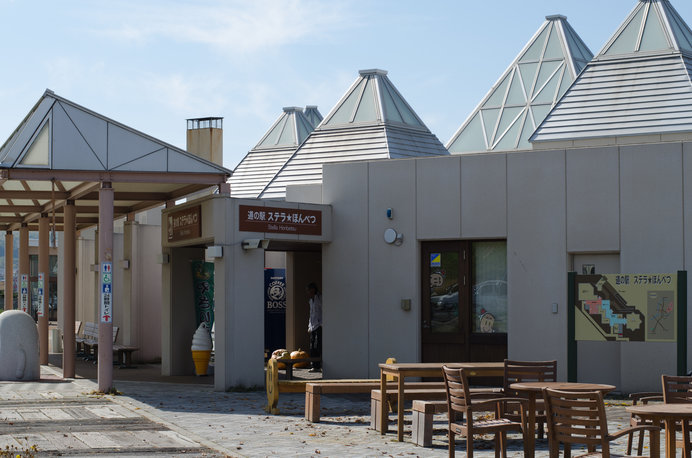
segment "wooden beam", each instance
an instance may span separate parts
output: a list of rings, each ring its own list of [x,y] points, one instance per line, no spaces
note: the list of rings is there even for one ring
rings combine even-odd
[[[98,183],[102,182],[125,183],[150,183],[173,184],[203,184],[211,186],[225,183],[230,174],[224,172],[212,173],[190,172],[164,172],[108,171],[51,170],[21,168],[23,169],[12,168],[14,169],[3,169],[6,173],[5,180],[28,180],[49,181],[53,179],[63,181],[76,181]]]
[[[170,194],[163,192],[116,192],[114,197],[116,201],[162,201],[168,200]],[[80,200],[98,200],[98,192],[92,192],[81,197]]]
[[[51,200],[54,196],[56,200],[64,200],[69,197],[69,193],[65,192],[57,192],[53,193],[50,191],[20,191],[0,190],[0,199],[25,199],[31,200],[35,199],[44,200]]]

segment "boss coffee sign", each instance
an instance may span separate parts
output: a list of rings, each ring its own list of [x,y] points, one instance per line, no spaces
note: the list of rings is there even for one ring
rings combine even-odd
[[[257,206],[239,205],[239,230],[250,232],[261,232],[309,235],[322,235],[322,212],[318,210],[313,210]]]

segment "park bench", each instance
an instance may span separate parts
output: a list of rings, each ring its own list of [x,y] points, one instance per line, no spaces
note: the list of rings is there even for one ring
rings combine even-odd
[[[446,400],[414,400],[412,407],[412,441],[417,445],[427,447],[432,447],[434,415],[447,412],[447,401]]]
[[[78,353],[82,354],[85,359],[92,359],[96,360],[98,356],[98,323],[86,322],[81,336],[75,338]],[[116,356],[115,363],[124,368],[132,367],[132,353],[140,349],[138,347],[118,344],[116,342],[119,330],[119,326],[113,326],[113,351]]]

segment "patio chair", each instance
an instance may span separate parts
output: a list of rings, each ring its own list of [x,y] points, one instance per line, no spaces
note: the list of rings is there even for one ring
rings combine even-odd
[[[692,376],[676,376],[662,375],[662,381],[663,399],[664,403],[692,403]],[[676,447],[683,450],[683,457],[690,458],[692,451],[692,446],[690,440],[690,435],[691,423],[688,421],[683,421],[679,429],[682,433],[682,438],[676,441]]]
[[[503,393],[510,397],[521,397],[521,394],[509,388],[511,384],[521,382],[557,381],[557,361],[526,361],[510,360],[504,359],[504,380]],[[542,439],[544,435],[545,411],[543,400],[539,398],[536,401],[536,429],[538,438]],[[505,413],[505,416],[516,421],[519,419],[519,413],[515,404],[514,408]]]
[[[650,431],[650,456],[656,458],[660,456],[660,427],[652,425],[643,425],[626,428],[610,434],[608,430],[603,394],[599,391],[572,392],[555,390],[544,388],[543,395],[545,403],[550,453],[550,457],[558,457],[560,444],[563,444],[565,458],[571,457],[571,450],[573,445],[583,445],[587,447],[588,453],[577,456],[602,456],[606,458],[610,457],[610,442],[629,434],[640,431]],[[600,455],[595,451],[600,447]]]
[[[639,392],[635,393],[631,393],[629,397],[632,401],[632,405],[645,404],[654,401],[658,401],[662,402],[663,398],[661,393],[653,392]],[[630,426],[650,425],[653,424],[650,420],[643,419],[635,414],[630,414]],[[637,445],[637,454],[642,456],[643,450],[644,431],[640,431],[639,433]],[[634,433],[630,433],[628,437],[627,449],[626,454],[631,454],[633,445]],[[664,427],[663,423],[659,423],[659,429]]]
[[[448,449],[450,458],[455,456],[455,435],[458,434],[466,437],[466,444],[467,457],[471,458],[473,454],[473,441],[474,435],[485,434],[494,434],[496,457],[501,453],[503,457],[507,457],[506,446],[507,448],[506,432],[513,431],[523,432],[523,426],[525,422],[525,408],[526,400],[521,398],[500,397],[489,399],[487,393],[472,394],[469,387],[466,370],[461,368],[451,368],[445,365],[443,371],[447,400],[448,422]],[[519,403],[521,407],[521,422],[513,421],[500,415],[504,410],[503,405],[509,402]],[[494,417],[489,419],[473,416],[479,412],[483,413],[494,412]]]

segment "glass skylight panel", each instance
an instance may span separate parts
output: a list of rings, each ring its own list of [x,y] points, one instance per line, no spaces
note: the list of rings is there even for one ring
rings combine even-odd
[[[511,74],[508,74],[495,90],[482,107],[498,107],[502,106],[507,88],[508,83],[510,79]]]
[[[524,86],[525,92],[529,96],[532,92],[532,88],[533,84],[539,64],[540,63],[522,63],[524,64],[519,64],[519,68]]]
[[[405,123],[410,125],[417,126],[421,126],[420,122],[416,116],[400,96],[396,90],[393,87],[389,88],[397,108]]]
[[[541,124],[545,119],[549,113],[552,107],[552,104],[532,104],[531,109],[533,113],[533,117],[535,121],[537,126]]]
[[[491,109],[485,109],[481,110],[483,118],[483,123],[485,127],[486,137],[489,143],[492,143],[493,137],[493,133],[498,120],[501,109],[497,108]]]
[[[522,115],[519,119],[514,122],[509,130],[503,135],[498,130],[498,137],[499,139],[493,147],[493,149],[498,149],[502,150],[507,149],[512,149],[516,148],[518,141],[518,137],[522,125],[521,120],[523,117]],[[502,137],[500,138],[500,134]]]
[[[556,92],[558,88],[558,85],[560,82],[561,71],[558,71],[540,91],[533,100],[533,102],[538,103],[554,103],[556,98]]]
[[[369,77],[355,115],[354,122],[368,122],[377,121],[378,117],[377,118],[374,84],[375,86],[374,77]]]
[[[516,118],[522,111],[524,107],[507,107],[503,109],[503,110],[495,137],[496,139],[500,137],[503,133],[512,123]]]
[[[471,121],[466,126],[459,135],[455,141],[450,147],[450,151],[459,152],[471,152],[484,151],[486,150],[486,146],[481,123],[480,115],[478,112]]]
[[[385,115],[385,120],[404,123],[403,119],[399,113],[393,100],[392,95],[390,91],[388,86],[385,84],[380,86],[381,94],[384,107]]]
[[[313,130],[313,126],[309,126],[309,121],[305,118],[301,116],[296,116],[298,136],[297,143],[302,143],[309,134]]]
[[[542,54],[545,43],[546,36],[550,27],[547,23],[546,25],[540,34],[527,50],[521,58],[520,62],[532,61],[536,61],[540,59]]]
[[[687,25],[672,7],[666,11],[668,11],[668,18],[679,47],[684,50],[692,52],[692,33]]]
[[[671,48],[661,23],[658,12],[654,5],[651,5],[642,36],[639,51],[650,51],[667,49]]]
[[[638,10],[635,15],[625,27],[620,34],[604,54],[606,55],[613,55],[631,53],[635,52],[635,48],[639,35],[642,19],[646,4],[642,2],[638,6]]]
[[[524,126],[519,138],[519,141],[517,147],[521,149],[531,149],[531,144],[529,141],[530,136],[534,133],[535,128],[527,110],[526,116],[525,114],[524,119]]]
[[[522,83],[520,82],[520,78],[517,71],[515,71],[512,80],[505,104],[506,105],[526,105],[526,98],[522,89]]]
[[[542,88],[548,80],[563,63],[563,61],[543,61],[541,66],[536,84],[534,88],[534,97]]]
[[[573,82],[574,80],[570,72],[565,69],[564,73],[563,71],[562,81],[558,92],[557,99],[558,100],[564,95]],[[577,70],[579,73],[581,70],[579,67]]]
[[[22,165],[49,166],[49,123],[46,122],[28,150],[21,162]]]
[[[276,145],[285,125],[288,117],[285,113],[280,120],[276,124],[274,128],[269,132],[264,140],[257,146],[263,146],[267,147]]]
[[[283,130],[277,144],[280,145],[291,145],[296,144],[293,122],[288,122],[292,116],[286,116],[286,122],[284,123]]]
[[[353,111],[358,101],[362,88],[363,84],[365,84],[365,80],[363,77],[356,87],[352,91],[333,115],[326,124],[329,125],[342,124],[349,123],[353,114]]]
[[[564,58],[564,53],[561,46],[556,24],[554,22],[553,24],[543,58],[546,59],[551,59]]]

